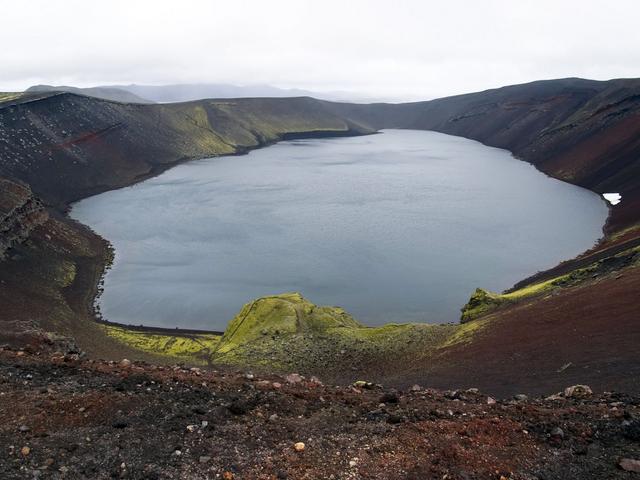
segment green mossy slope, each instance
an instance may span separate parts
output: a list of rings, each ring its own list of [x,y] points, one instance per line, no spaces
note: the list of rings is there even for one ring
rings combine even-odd
[[[221,340],[217,353],[224,353],[262,337],[306,333],[318,333],[337,328],[360,328],[364,327],[340,307],[317,306],[308,301],[300,293],[287,293],[278,295],[259,298],[243,306],[240,312],[229,324]]]
[[[539,296],[549,294],[559,288],[574,286],[589,280],[593,280],[639,262],[640,258],[640,247],[634,247],[615,255],[593,263],[583,268],[577,269],[567,274],[544,281],[532,284],[519,289],[500,294],[487,291],[481,288],[477,288],[466,305],[462,308],[461,323],[465,323],[482,317],[496,311],[501,307]]]
[[[388,324],[378,327],[368,327],[361,324],[340,307],[317,306],[298,293],[286,293],[257,299],[245,305],[240,312],[230,323],[213,355],[212,362],[242,366],[263,367],[278,370],[292,370],[328,375],[332,371],[347,371],[356,366],[360,369],[397,360],[406,355],[421,357],[445,344],[456,333],[457,325],[402,324]]]
[[[190,363],[208,364],[212,353],[218,345],[220,340],[220,335],[206,333],[185,335],[174,335],[163,333],[154,333],[150,331],[139,331],[116,325],[107,324],[100,326],[109,337],[129,346],[149,354],[160,355],[177,362],[186,361]]]
[[[343,378],[356,368],[359,372],[401,364],[404,358],[419,359],[437,352],[439,348],[460,340],[456,335],[460,325],[388,324],[378,327],[367,327],[358,322],[341,307],[317,306],[298,293],[285,293],[259,298],[245,305],[229,324],[222,338],[212,334],[198,336],[128,330],[119,326],[104,327],[108,336],[129,347],[171,359],[200,364],[207,363],[245,368],[259,368],[278,371],[295,371],[319,375],[325,378]]]

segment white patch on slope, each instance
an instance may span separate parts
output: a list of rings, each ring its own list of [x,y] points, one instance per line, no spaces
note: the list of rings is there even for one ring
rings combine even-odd
[[[605,193],[601,195],[606,199],[606,200],[610,202],[611,205],[615,205],[619,203],[620,203],[622,196],[618,193]]]

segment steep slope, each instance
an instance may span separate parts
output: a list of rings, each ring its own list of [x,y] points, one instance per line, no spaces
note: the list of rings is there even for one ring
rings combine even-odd
[[[42,335],[41,329],[75,337],[86,350],[101,356],[125,355],[140,358],[148,355],[134,352],[120,342],[108,340],[93,319],[92,303],[101,274],[112,255],[107,242],[62,214],[70,202],[102,191],[131,184],[188,159],[227,154],[236,154],[291,136],[325,136],[366,134],[370,130],[324,109],[322,103],[308,98],[207,101],[168,105],[123,104],[69,93],[38,92],[0,96],[0,215],[0,252],[9,257],[0,267],[0,292],[2,339],[11,343]],[[48,207],[49,220],[42,204]],[[3,179],[16,179],[19,183]]]
[[[618,192],[622,194],[624,201],[613,210],[608,227],[610,233],[637,223],[640,204],[640,79],[597,81],[572,78],[559,80],[540,81],[429,101],[396,105],[387,104],[363,105],[333,104],[334,111],[357,118],[378,128],[407,128],[432,130],[474,139],[492,146],[508,149],[520,158],[533,164],[547,174],[601,193]]]
[[[43,206],[33,195],[29,187],[24,185],[0,178],[0,260],[4,259],[8,250],[26,240],[34,228],[45,222],[48,216]]]
[[[38,93],[0,102],[0,143],[3,149],[0,161],[0,176],[19,179],[27,183],[48,204],[63,207],[70,202],[104,190],[120,187],[139,180],[187,159],[244,152],[292,134],[353,135],[372,132],[323,108],[323,103],[309,98],[216,100],[166,105],[123,104],[69,93]]]

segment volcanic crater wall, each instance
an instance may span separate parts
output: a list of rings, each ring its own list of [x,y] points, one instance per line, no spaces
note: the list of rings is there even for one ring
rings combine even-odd
[[[640,219],[640,114],[640,79],[626,79],[599,81],[572,78],[558,80],[540,81],[417,103],[359,105],[333,104],[335,112],[353,117],[376,128],[404,128],[432,130],[478,140],[488,145],[508,149],[520,158],[533,164],[542,171],[552,176],[601,193],[612,192],[622,193],[623,202],[613,210],[607,228],[609,233],[637,224]]]
[[[0,177],[17,178],[29,184],[35,193],[48,205],[64,208],[71,202],[102,191],[127,185],[187,159],[238,153],[272,142],[290,134],[357,134],[370,133],[371,129],[348,121],[325,108],[321,102],[310,98],[213,100],[164,105],[127,104],[67,93],[27,94],[10,101],[0,102]]]
[[[4,179],[0,179],[0,261],[5,258],[9,249],[27,239],[31,231],[39,225],[43,224],[47,220],[48,215],[41,202],[35,198],[29,187]]]

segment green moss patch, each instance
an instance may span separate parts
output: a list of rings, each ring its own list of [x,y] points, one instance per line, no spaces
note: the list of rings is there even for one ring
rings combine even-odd
[[[4,102],[14,100],[20,98],[23,94],[24,93],[16,92],[0,92],[0,102]]]
[[[263,297],[246,304],[228,326],[220,343],[217,353],[227,352],[241,345],[263,337],[276,336],[297,333],[318,333],[334,328],[348,328],[361,327],[363,326],[340,307],[319,307],[308,301],[298,293],[287,293],[278,295]]]
[[[204,364],[208,363],[211,353],[217,346],[220,340],[220,335],[209,334],[173,335],[148,331],[140,331],[114,325],[100,325],[103,331],[110,337],[126,345],[147,353],[169,357],[179,361]]]
[[[380,362],[391,358],[398,359],[405,355],[420,356],[426,355],[444,343],[456,329],[454,325],[405,324],[388,324],[378,327],[367,327],[358,322],[340,307],[316,306],[298,293],[287,293],[258,299],[244,306],[240,313],[231,322],[213,356],[213,362],[240,365],[260,366],[273,369],[321,372],[325,369],[346,368]]]
[[[596,279],[626,267],[640,262],[640,247],[634,247],[618,254],[598,261],[583,268],[577,269],[567,274],[544,281],[532,284],[511,292],[501,294],[490,292],[480,288],[476,289],[467,303],[462,309],[461,324],[484,316],[507,304],[512,304],[522,300],[549,293],[553,290],[577,285],[586,281]]]

